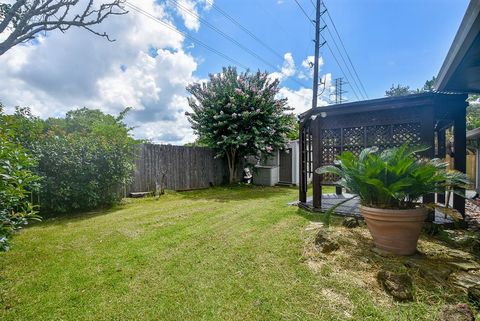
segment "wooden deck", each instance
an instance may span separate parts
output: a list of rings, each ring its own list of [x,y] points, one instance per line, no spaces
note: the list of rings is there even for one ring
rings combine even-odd
[[[345,193],[340,195],[332,194],[324,194],[322,198],[322,209],[315,209],[313,206],[312,197],[307,198],[307,202],[303,203],[298,201],[290,203],[290,205],[298,205],[299,207],[309,211],[318,212],[325,212],[333,206],[348,198],[350,198],[354,195]],[[346,202],[338,207],[335,211],[335,215],[357,217],[361,219],[360,210],[360,205],[359,200],[356,198]],[[435,217],[432,223],[443,225],[453,224],[453,220],[448,217],[446,219],[444,215],[436,210]]]

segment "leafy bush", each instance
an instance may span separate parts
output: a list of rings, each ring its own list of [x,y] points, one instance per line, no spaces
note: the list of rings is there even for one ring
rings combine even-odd
[[[121,198],[121,187],[130,180],[133,171],[136,154],[136,142],[129,134],[131,129],[122,122],[128,110],[128,108],[117,117],[106,114],[98,110],[84,108],[68,112],[65,118],[53,118],[42,120],[32,116],[28,109],[18,109],[14,115],[9,116],[10,127],[14,129],[16,139],[33,152],[37,161],[35,171],[42,179],[39,194],[41,213],[47,215],[115,205]]]
[[[105,114],[98,110],[90,110],[85,108],[68,112],[65,119],[49,119],[46,123],[47,132],[44,138],[37,148],[38,164],[37,168],[38,172],[44,179],[41,191],[41,201],[42,211],[49,211],[57,213],[91,209],[102,206],[110,206],[116,204],[121,198],[120,192],[122,185],[129,181],[134,167],[136,141],[129,134],[130,129],[122,121],[126,111],[117,117]]]
[[[288,112],[293,109],[287,105],[287,99],[278,98],[279,86],[279,80],[270,80],[268,74],[259,71],[252,74],[248,72],[238,73],[235,67],[227,67],[217,74],[211,74],[207,82],[190,84],[186,90],[193,96],[189,98],[189,104],[192,109],[191,113],[186,113],[194,131],[199,137],[202,143],[217,150],[219,156],[226,156],[230,174],[229,178],[230,182],[234,182],[238,161],[246,156],[262,157],[271,155],[275,150],[283,149],[288,141],[287,135],[291,132],[296,119]]]
[[[350,152],[343,152],[339,157],[339,167],[331,165],[322,167],[316,170],[317,174],[331,173],[339,176],[338,184],[359,197],[362,205],[376,208],[397,209],[409,209],[417,207],[420,198],[425,195],[437,192],[458,192],[456,188],[463,188],[470,184],[465,174],[447,169],[447,163],[442,162],[438,159],[419,159],[414,154],[427,150],[424,148],[404,146],[379,152],[377,147],[363,149],[358,158]]]
[[[12,235],[23,226],[27,224],[29,220],[38,220],[39,218],[34,207],[29,201],[32,192],[38,188],[39,177],[33,174],[30,169],[35,165],[34,160],[25,149],[13,140],[10,129],[7,127],[2,110],[2,106],[0,104],[0,251],[4,251],[8,250],[10,246],[9,242]]]

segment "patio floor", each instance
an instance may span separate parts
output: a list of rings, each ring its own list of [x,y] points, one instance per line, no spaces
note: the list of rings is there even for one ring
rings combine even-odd
[[[334,194],[324,194],[322,197],[322,206],[321,210],[313,208],[312,197],[307,198],[307,203],[294,202],[288,204],[290,205],[296,205],[307,210],[312,211],[323,212],[328,210],[328,209],[344,200],[352,197],[354,195],[346,193],[340,195]],[[346,202],[338,207],[334,212],[338,215],[345,216],[349,216],[362,218],[360,214],[360,207],[359,200],[355,198]],[[453,223],[453,220],[448,217],[445,218],[444,214],[443,214],[435,210],[435,218],[433,223],[438,224],[444,225]]]

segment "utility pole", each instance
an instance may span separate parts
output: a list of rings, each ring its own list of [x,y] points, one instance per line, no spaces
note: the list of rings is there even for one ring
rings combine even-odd
[[[313,81],[313,90],[312,105],[312,109],[317,108],[318,92],[319,82],[319,64],[320,48],[326,43],[321,41],[321,31],[325,29],[326,26],[322,26],[321,23],[322,20],[321,17],[326,11],[326,9],[322,11],[322,7],[323,1],[321,0],[316,0],[316,9],[315,32],[315,51]]]
[[[318,106],[319,72],[319,68],[320,48],[325,44],[324,40],[322,43],[321,32],[327,26],[322,26],[322,21],[321,17],[326,11],[326,9],[323,9],[323,0],[317,0],[316,3],[315,34],[315,50],[314,65],[313,82],[313,86],[312,109],[316,109]],[[321,204],[322,202],[321,198],[322,194],[321,187],[322,175],[316,174],[316,172],[313,176],[313,204],[314,208],[321,208]],[[320,167],[320,159],[313,157],[312,164],[314,169]],[[318,135],[319,131],[314,131],[309,139],[311,144],[311,140],[319,139]],[[314,148],[308,152],[311,152],[313,156],[318,152],[315,145],[309,144]]]
[[[347,92],[348,91],[343,90],[343,85],[348,83],[344,81],[342,77],[335,79],[335,102],[336,104],[340,104],[347,100],[343,98],[343,94]]]

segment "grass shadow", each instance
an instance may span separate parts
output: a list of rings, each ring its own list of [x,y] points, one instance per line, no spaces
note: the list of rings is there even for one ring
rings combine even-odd
[[[67,213],[63,213],[52,215],[43,216],[41,221],[36,221],[29,224],[24,228],[28,228],[36,226],[53,225],[65,225],[69,223],[78,222],[110,214],[126,208],[126,204],[121,203],[110,208],[99,208],[92,210],[71,212]]]
[[[224,203],[224,202],[239,201],[257,199],[266,199],[290,195],[296,192],[296,188],[286,187],[275,187],[252,185],[238,184],[232,185],[219,186],[206,189],[178,192],[176,193],[185,199],[194,200],[206,200]]]

